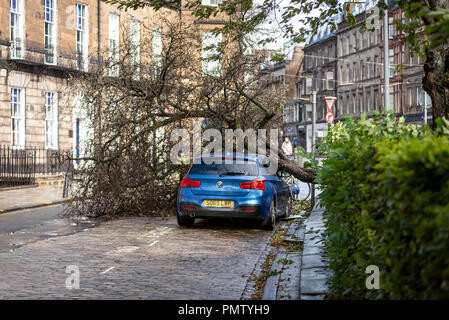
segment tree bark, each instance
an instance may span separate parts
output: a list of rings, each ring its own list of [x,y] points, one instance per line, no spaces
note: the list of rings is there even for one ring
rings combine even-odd
[[[316,173],[314,169],[308,168],[303,168],[296,163],[290,160],[286,159],[279,159],[279,169],[286,172],[290,174],[301,181],[309,183],[313,183],[315,179]]]
[[[424,66],[425,75],[423,79],[423,87],[430,97],[432,101],[433,127],[434,129],[436,125],[435,119],[440,118],[444,118],[449,119],[449,45],[445,44],[440,50],[433,50],[427,49],[426,52],[427,57]]]
[[[432,49],[428,47],[425,49],[426,59],[424,66],[423,88],[430,96],[432,103],[432,115],[433,117],[432,126],[435,130],[436,124],[435,119],[440,118],[444,118],[449,119],[449,42],[447,41],[437,49]],[[423,1],[423,5],[428,7],[431,11],[435,11],[440,8],[449,6],[449,1],[445,0],[427,0]],[[422,20],[425,26],[431,25],[436,22],[427,16],[423,16]]]

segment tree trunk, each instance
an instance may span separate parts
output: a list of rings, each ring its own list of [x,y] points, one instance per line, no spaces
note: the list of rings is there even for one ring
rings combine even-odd
[[[444,118],[449,119],[449,42],[447,41],[435,50],[428,47],[425,48],[426,60],[424,67],[423,88],[430,96],[432,103],[432,113],[433,117],[432,126],[435,130],[436,124],[435,119],[440,118]],[[441,8],[449,6],[449,0],[427,0],[421,2],[424,7],[428,7],[431,11],[435,11]],[[424,26],[428,26],[435,23],[434,19],[424,15],[422,19]]]
[[[423,87],[430,97],[432,101],[433,127],[434,129],[436,125],[435,119],[444,117],[444,118],[449,119],[449,45],[446,44],[437,50],[426,49],[427,60],[424,65],[425,75],[423,79]]]
[[[296,178],[304,182],[311,183],[313,183],[315,179],[316,174],[315,170],[314,170],[310,168],[303,168],[296,163],[290,160],[286,159],[279,159],[279,169],[284,171],[290,174]]]

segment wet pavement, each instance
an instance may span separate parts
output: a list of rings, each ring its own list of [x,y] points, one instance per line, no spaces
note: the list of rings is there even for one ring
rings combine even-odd
[[[101,220],[90,219],[83,217],[74,219],[62,218],[58,216],[62,210],[62,205],[56,205],[40,208],[17,211],[0,215],[0,252],[13,251],[27,244],[37,241],[59,236],[63,236],[73,234],[87,229],[93,227],[98,224]]]
[[[48,204],[60,202],[66,200],[62,197],[63,193],[63,188],[54,186],[39,186],[35,187],[18,188],[3,190],[5,189],[0,189],[0,213],[13,210],[22,209],[37,206],[48,205]]]
[[[255,224],[250,222],[219,220],[198,220],[193,228],[179,228],[175,217],[167,218],[125,218],[100,223],[90,228],[85,227],[93,221],[72,225],[63,219],[49,219],[46,223],[15,232],[8,236],[15,237],[16,249],[0,251],[0,299],[240,299],[251,274],[272,233],[257,228]],[[69,270],[79,270],[79,289],[69,289],[66,282],[73,278]]]

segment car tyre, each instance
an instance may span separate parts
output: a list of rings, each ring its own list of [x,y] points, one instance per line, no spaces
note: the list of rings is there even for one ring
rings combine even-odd
[[[192,227],[194,224],[195,220],[196,219],[189,216],[181,216],[178,211],[177,216],[177,221],[179,226]]]
[[[274,204],[274,198],[271,203],[269,213],[265,219],[262,223],[262,228],[266,230],[274,230],[276,223],[276,212]]]

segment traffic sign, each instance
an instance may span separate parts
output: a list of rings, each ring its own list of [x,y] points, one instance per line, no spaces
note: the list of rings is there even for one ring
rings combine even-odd
[[[334,114],[330,111],[326,113],[326,121],[329,125],[330,124],[334,122]]]
[[[331,111],[332,113],[332,109],[335,103],[335,101],[338,99],[335,97],[325,97],[325,102],[330,113]]]

